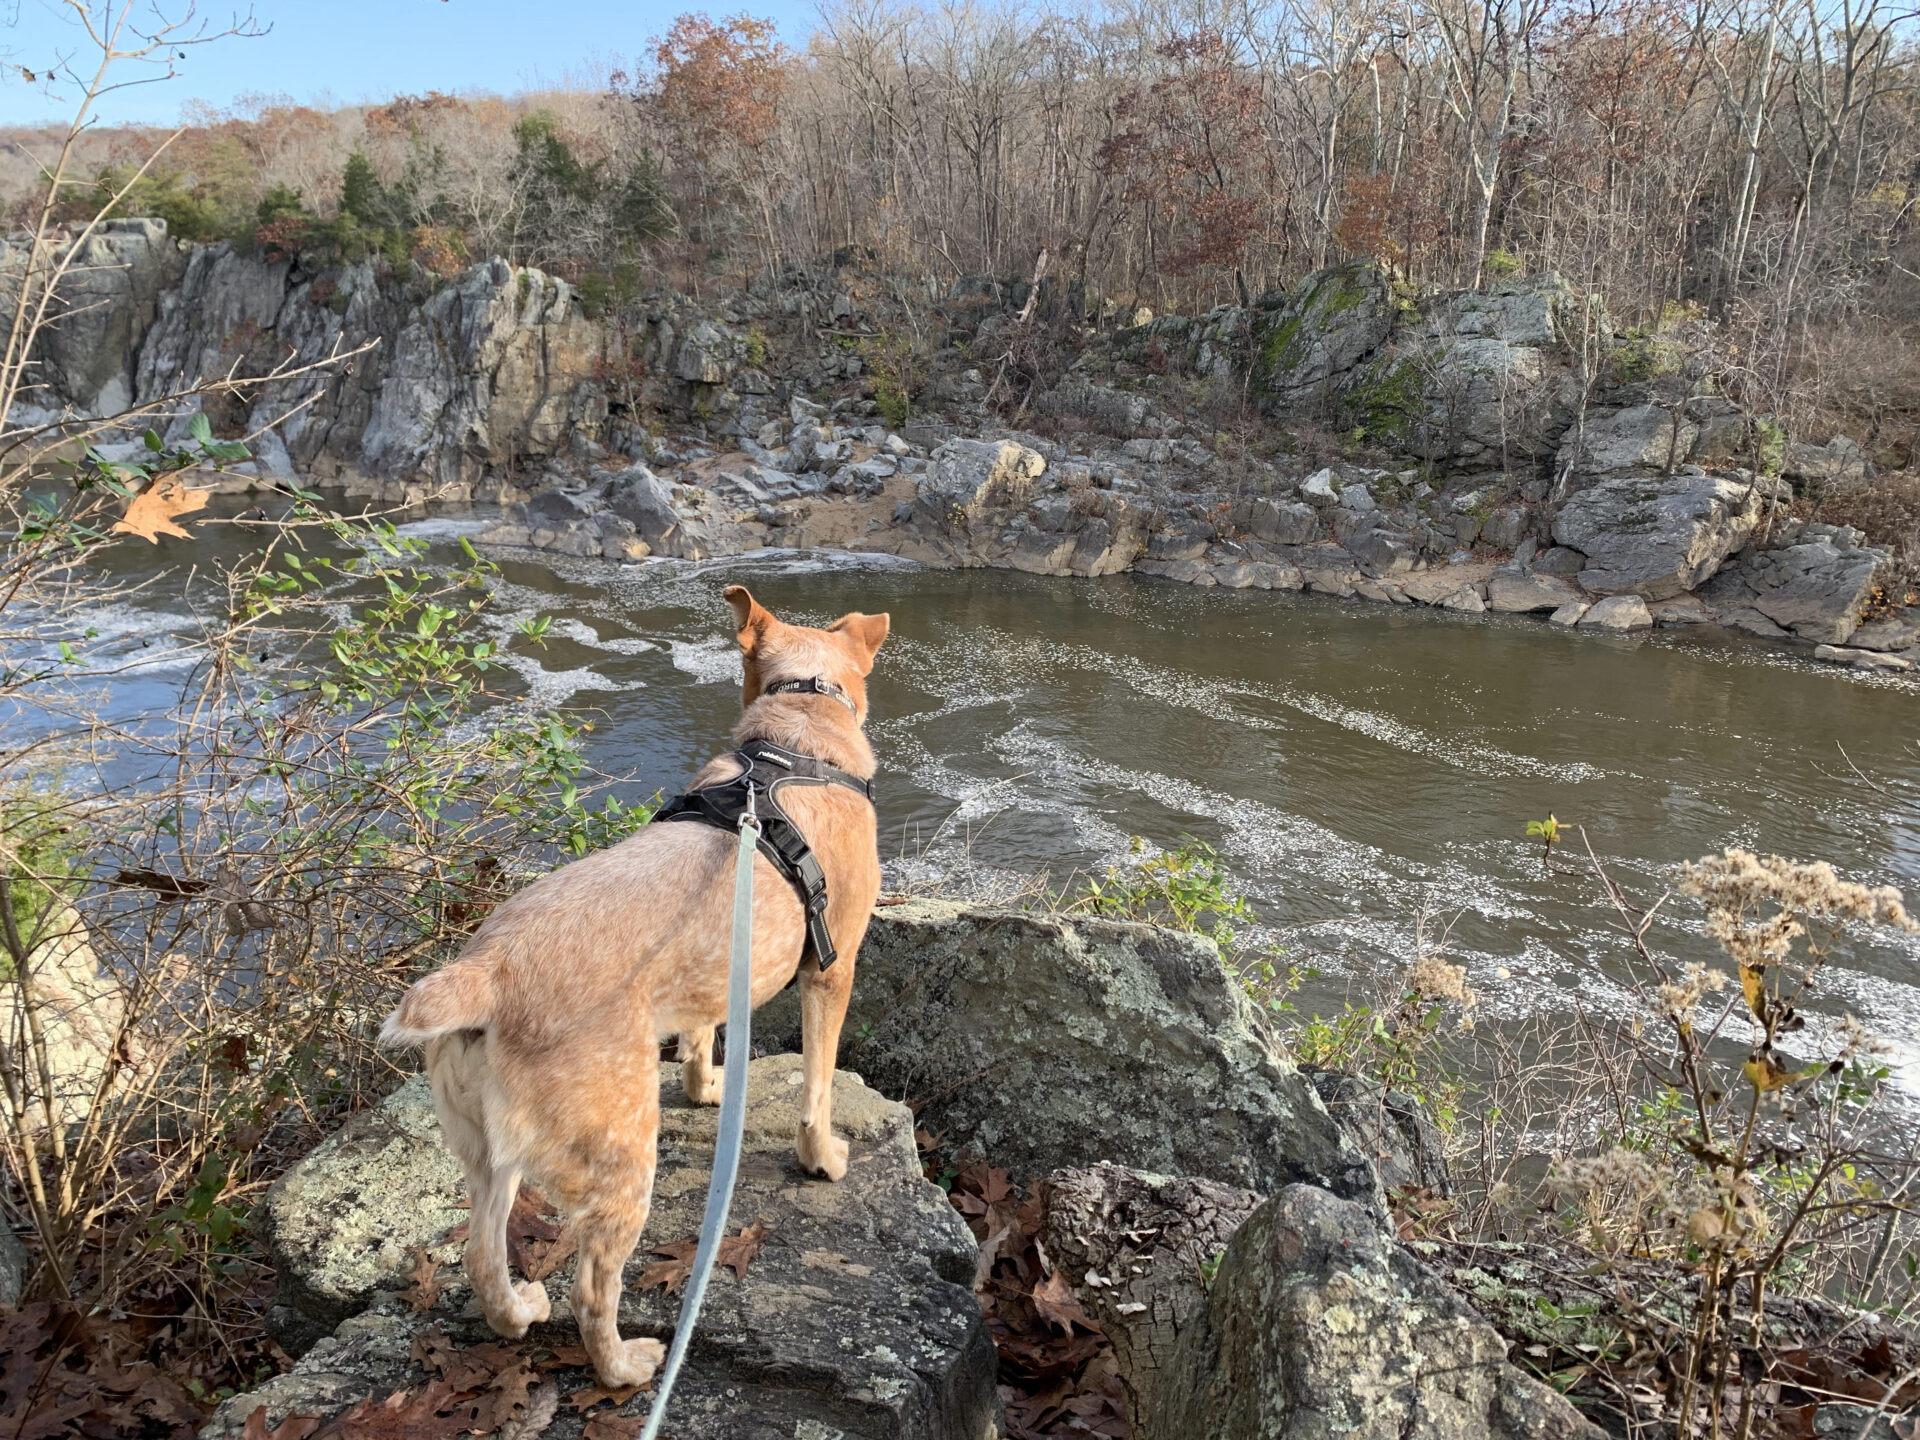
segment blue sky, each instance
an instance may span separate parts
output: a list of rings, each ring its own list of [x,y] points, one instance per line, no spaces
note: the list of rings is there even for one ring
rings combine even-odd
[[[258,39],[228,39],[189,50],[174,81],[124,90],[106,100],[100,113],[107,122],[173,123],[187,99],[225,107],[248,93],[290,96],[300,102],[350,103],[430,90],[514,92],[558,81],[569,72],[635,56],[683,10],[704,9],[716,14],[749,13],[775,20],[790,43],[802,42],[814,19],[812,0],[624,0],[288,0],[256,0],[252,12],[271,32]],[[58,53],[74,51],[78,33],[57,0],[0,0],[0,54],[8,68],[0,83],[0,123],[30,123],[66,117],[71,107],[22,82],[16,67],[45,70]],[[198,0],[198,13],[218,30],[237,9],[231,0]],[[136,17],[150,17],[155,7],[175,19],[193,0],[137,0]]]

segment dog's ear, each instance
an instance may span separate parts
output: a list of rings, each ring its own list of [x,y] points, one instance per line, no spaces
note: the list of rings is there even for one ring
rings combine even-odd
[[[829,627],[829,632],[843,635],[852,643],[863,674],[871,670],[875,654],[889,633],[890,618],[887,613],[872,615],[854,612],[840,618]]]
[[[743,651],[751,652],[756,649],[767,630],[778,623],[776,617],[758,602],[745,587],[736,585],[728,587],[722,594],[733,610],[736,621],[737,638]]]

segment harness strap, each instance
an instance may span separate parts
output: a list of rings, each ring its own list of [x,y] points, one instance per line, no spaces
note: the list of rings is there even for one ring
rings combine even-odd
[[[744,815],[756,811],[762,819],[756,847],[795,888],[804,908],[807,934],[802,959],[811,954],[823,971],[837,958],[827,922],[828,893],[825,875],[800,829],[779,805],[779,791],[789,785],[841,785],[856,791],[873,804],[873,784],[826,762],[758,738],[734,751],[744,770],[733,779],[689,791],[664,805],[653,817],[654,821],[690,820],[733,832]]]

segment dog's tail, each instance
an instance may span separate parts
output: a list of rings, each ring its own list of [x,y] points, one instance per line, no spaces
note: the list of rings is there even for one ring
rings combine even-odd
[[[392,1048],[420,1045],[441,1035],[461,1031],[486,1029],[493,1017],[495,998],[490,966],[463,959],[422,978],[407,991],[396,1010],[387,1018],[380,1035],[380,1044]]]

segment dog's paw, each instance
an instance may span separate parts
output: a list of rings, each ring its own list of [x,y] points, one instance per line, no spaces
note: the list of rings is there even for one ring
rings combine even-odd
[[[710,1064],[702,1065],[694,1061],[683,1063],[681,1074],[683,1089],[688,1099],[695,1104],[712,1106],[721,1104],[724,1087],[724,1073]]]
[[[647,1338],[622,1342],[609,1360],[595,1362],[596,1375],[601,1385],[609,1390],[648,1384],[664,1360],[667,1349],[659,1340]]]
[[[544,1285],[532,1282],[520,1282],[513,1286],[515,1300],[499,1312],[487,1314],[488,1325],[498,1334],[507,1339],[521,1339],[531,1325],[545,1322],[550,1318],[551,1306]]]
[[[834,1181],[842,1180],[847,1170],[849,1151],[848,1142],[826,1129],[822,1134],[803,1124],[799,1129],[796,1149],[801,1166],[812,1173]]]

